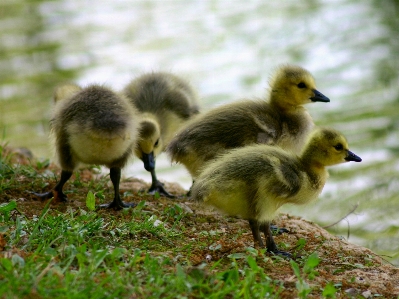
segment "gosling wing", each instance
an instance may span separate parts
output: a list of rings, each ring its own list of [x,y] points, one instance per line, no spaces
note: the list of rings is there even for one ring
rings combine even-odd
[[[262,168],[267,171],[262,172],[260,168],[258,171],[258,188],[264,192],[260,192],[270,197],[289,200],[297,195],[301,188],[305,179],[305,176],[298,165],[297,160],[278,150],[272,150],[273,155],[266,156],[263,161],[264,166]]]

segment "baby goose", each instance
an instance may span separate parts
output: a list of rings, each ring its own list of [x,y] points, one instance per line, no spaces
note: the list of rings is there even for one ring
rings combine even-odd
[[[280,146],[284,149],[299,153],[308,134],[314,126],[311,116],[302,105],[312,102],[329,102],[328,98],[316,90],[314,78],[308,71],[298,66],[284,65],[277,69],[270,83],[271,89],[268,101],[261,100],[255,101],[243,100],[216,108],[198,117],[182,130],[177,135],[170,143],[166,149],[172,160],[183,164],[187,168],[194,180],[199,174],[199,170],[205,162],[214,158],[219,154],[226,150],[257,143]]]
[[[165,148],[180,127],[190,118],[199,112],[197,104],[197,97],[192,87],[184,80],[170,73],[156,72],[142,75],[128,84],[124,89],[124,93],[141,113],[143,119],[141,124],[139,141],[135,151],[136,156],[142,160],[147,171],[151,172],[152,182],[149,192],[153,193],[157,192],[168,197],[174,197],[165,190],[162,183],[157,178],[155,172],[155,159]]]
[[[134,207],[133,203],[123,203],[119,194],[119,185],[121,173],[121,169],[126,163],[132,152],[138,138],[139,128],[138,112],[130,104],[127,99],[102,86],[94,85],[84,88],[70,84],[57,88],[54,96],[55,106],[51,121],[51,135],[55,148],[58,161],[62,169],[60,182],[49,192],[35,195],[44,199],[54,197],[56,201],[67,201],[67,196],[62,192],[63,187],[80,163],[105,165],[110,168],[110,177],[114,187],[114,200],[110,204],[102,205],[102,207],[119,209],[125,207]]]
[[[260,230],[264,233],[266,240],[266,247],[269,252],[290,256],[288,253],[278,250],[270,230],[270,223],[280,206],[287,203],[298,204],[304,204],[316,199],[321,192],[328,177],[328,173],[325,167],[349,161],[361,162],[361,158],[357,156],[348,149],[348,143],[343,135],[332,129],[323,128],[315,130],[310,136],[300,156],[285,151],[278,147],[263,145],[255,145],[232,150],[207,164],[195,182],[192,189],[192,195],[195,200],[215,207],[225,213],[232,216],[239,216],[249,221],[255,243],[264,246],[260,234]]]

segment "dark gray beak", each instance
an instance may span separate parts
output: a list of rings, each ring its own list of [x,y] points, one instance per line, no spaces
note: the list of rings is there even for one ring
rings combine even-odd
[[[311,101],[316,102],[330,102],[330,99],[317,90],[315,89],[312,91],[314,92],[314,96],[310,98]]]
[[[144,168],[148,171],[153,171],[155,168],[155,161],[153,152],[152,152],[148,154],[143,153],[142,156],[142,160],[144,164]]]
[[[348,151],[348,154],[346,158],[344,159],[347,161],[361,162],[362,160],[361,158],[352,152],[350,151]]]

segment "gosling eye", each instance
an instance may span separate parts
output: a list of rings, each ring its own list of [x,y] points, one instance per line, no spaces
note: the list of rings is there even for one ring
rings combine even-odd
[[[302,82],[301,81],[298,85],[297,83],[297,87],[303,89],[301,88],[306,88],[306,84]]]
[[[343,150],[343,145],[340,143],[339,143],[333,147],[335,148],[335,149],[339,151]]]
[[[157,147],[159,144],[159,139],[155,142],[154,147]]]

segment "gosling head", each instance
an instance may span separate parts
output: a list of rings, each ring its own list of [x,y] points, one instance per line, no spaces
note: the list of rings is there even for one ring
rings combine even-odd
[[[56,88],[54,94],[54,102],[56,102],[70,98],[77,93],[83,89],[79,86],[74,84],[66,84]]]
[[[155,168],[155,159],[157,155],[161,152],[163,148],[161,134],[159,126],[154,120],[147,119],[142,121],[140,129],[140,137],[137,146],[135,150],[136,156],[142,160],[147,171],[153,171]]]
[[[318,128],[310,135],[308,143],[304,150],[304,154],[303,157],[307,160],[306,163],[314,162],[320,165],[325,166],[329,166],[333,165],[347,162],[352,161],[356,162],[360,162],[363,160],[361,158],[349,150],[348,142],[344,136],[339,132],[333,129],[327,128]]]
[[[282,107],[289,108],[300,106],[307,103],[314,102],[329,102],[329,99],[316,89],[315,81],[312,75],[305,69],[301,67],[292,65],[283,65],[277,69],[270,82],[271,92],[271,101]]]

